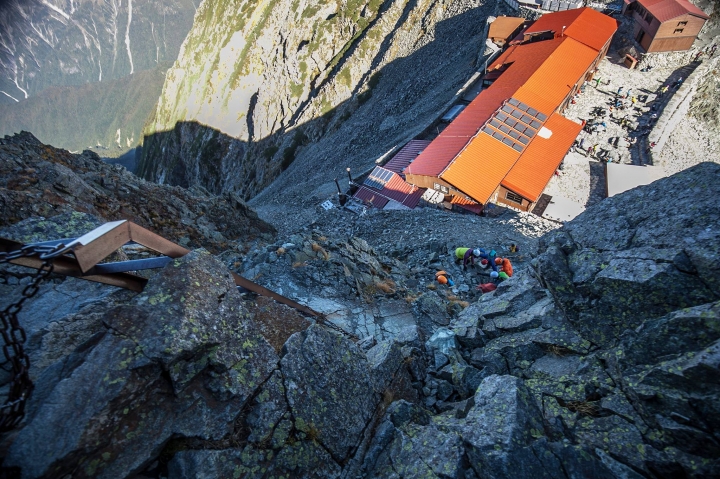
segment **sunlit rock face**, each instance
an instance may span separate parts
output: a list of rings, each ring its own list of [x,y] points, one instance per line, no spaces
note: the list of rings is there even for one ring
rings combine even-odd
[[[216,0],[203,2],[175,65],[168,71],[162,95],[147,126],[139,172],[145,179],[184,186],[200,184],[214,192],[233,190],[252,198],[295,162],[306,176],[337,168],[342,157],[342,168],[373,160],[400,142],[415,129],[432,120],[472,74],[484,50],[482,35],[487,16],[495,13],[496,3],[461,0],[442,3],[426,1],[410,2],[402,0],[337,2]]]

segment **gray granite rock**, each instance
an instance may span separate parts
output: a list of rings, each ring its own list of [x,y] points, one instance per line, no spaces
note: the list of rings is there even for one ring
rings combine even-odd
[[[379,391],[373,391],[374,379],[364,353],[350,341],[317,325],[313,325],[305,331],[293,335],[287,342],[281,364],[289,404],[293,415],[295,428],[303,433],[313,435],[338,462],[346,459],[360,440],[360,436],[369,421],[379,397]]]
[[[635,329],[645,320],[659,317],[676,310],[714,301],[720,298],[720,231],[715,227],[720,221],[720,217],[707,192],[715,190],[720,168],[712,163],[703,163],[673,176],[603,201],[558,231],[543,238],[541,246],[543,250],[536,263],[541,280],[559,302],[569,318],[585,338],[594,343],[605,346],[615,345],[623,331]]]
[[[123,477],[147,464],[172,436],[219,439],[230,431],[235,418],[250,396],[276,366],[278,359],[270,345],[257,332],[225,268],[208,254],[200,251],[173,262],[157,276],[149,287],[129,305],[116,307],[107,313],[105,321],[111,329],[95,336],[75,353],[47,368],[38,382],[44,387],[32,400],[32,415],[13,443],[5,464],[22,467],[23,477],[39,477],[50,473],[62,475],[71,471],[80,477]]]

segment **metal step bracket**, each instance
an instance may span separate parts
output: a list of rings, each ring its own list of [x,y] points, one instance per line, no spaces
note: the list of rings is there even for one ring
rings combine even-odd
[[[50,240],[33,244],[27,246],[53,246],[64,244],[68,252],[54,258],[54,273],[107,284],[124,288],[139,292],[143,290],[148,280],[142,277],[128,272],[146,269],[162,268],[172,260],[187,255],[191,251],[125,219],[107,223],[78,238],[59,240]],[[235,273],[231,272],[235,284],[248,290],[273,299],[321,321],[325,320],[324,316],[308,307],[268,289]],[[133,242],[164,255],[159,257],[97,264],[108,256],[129,242]],[[39,269],[43,263],[39,256],[25,256],[9,261],[14,264]],[[9,252],[21,249],[26,246],[14,240],[0,238],[0,251]]]

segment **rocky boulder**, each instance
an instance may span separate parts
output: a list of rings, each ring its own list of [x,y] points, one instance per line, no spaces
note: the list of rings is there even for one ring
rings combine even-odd
[[[24,132],[0,140],[0,226],[5,226],[33,216],[51,217],[63,213],[77,211],[92,214],[103,222],[124,219],[130,220],[167,238],[191,247],[206,247],[216,251],[224,249],[228,240],[248,240],[260,236],[272,236],[275,230],[259,218],[239,197],[229,193],[222,196],[212,196],[201,188],[196,188],[192,191],[146,182],[127,171],[124,167],[103,162],[97,154],[88,150],[79,155],[43,144],[30,133]]]
[[[542,253],[536,263],[541,280],[559,302],[568,317],[587,340],[605,346],[614,345],[623,331],[636,328],[646,319],[658,317],[676,310],[717,300],[720,296],[720,240],[720,214],[714,204],[714,196],[720,176],[720,166],[713,163],[703,163],[678,174],[629,191],[597,204],[559,230],[544,237],[541,242]]]
[[[257,331],[226,269],[206,252],[196,251],[170,264],[131,303],[108,310],[104,318],[105,330],[94,335],[74,352],[48,367],[37,381],[38,387],[31,401],[25,425],[11,446],[4,465],[20,467],[23,478],[64,475],[70,473],[75,477],[124,477],[131,471],[141,469],[155,457],[171,437],[182,436],[219,440],[232,431],[234,420],[255,391],[277,366],[278,358],[273,349]]]
[[[318,326],[311,326],[307,331],[293,335],[286,344],[286,351],[281,361],[287,392],[287,396],[296,429],[320,442],[338,463],[349,457],[352,450],[358,443],[362,432],[371,417],[380,392],[371,388],[378,381],[372,375],[364,354],[354,344],[335,333],[331,333]]]

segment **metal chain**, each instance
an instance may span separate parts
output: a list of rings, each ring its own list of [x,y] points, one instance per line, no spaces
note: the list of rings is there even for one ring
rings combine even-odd
[[[54,268],[53,259],[66,252],[67,248],[62,244],[55,246],[42,246],[28,245],[8,253],[0,251],[0,264],[24,257],[38,256],[43,263],[29,284],[23,289],[21,298],[0,312],[0,319],[3,326],[0,330],[3,340],[2,350],[6,360],[12,367],[12,380],[7,400],[0,408],[0,432],[12,430],[23,419],[25,405],[31,394],[34,387],[29,375],[30,360],[23,346],[27,338],[26,332],[19,323],[17,315],[22,309],[24,302],[36,295],[42,282],[51,274]]]

